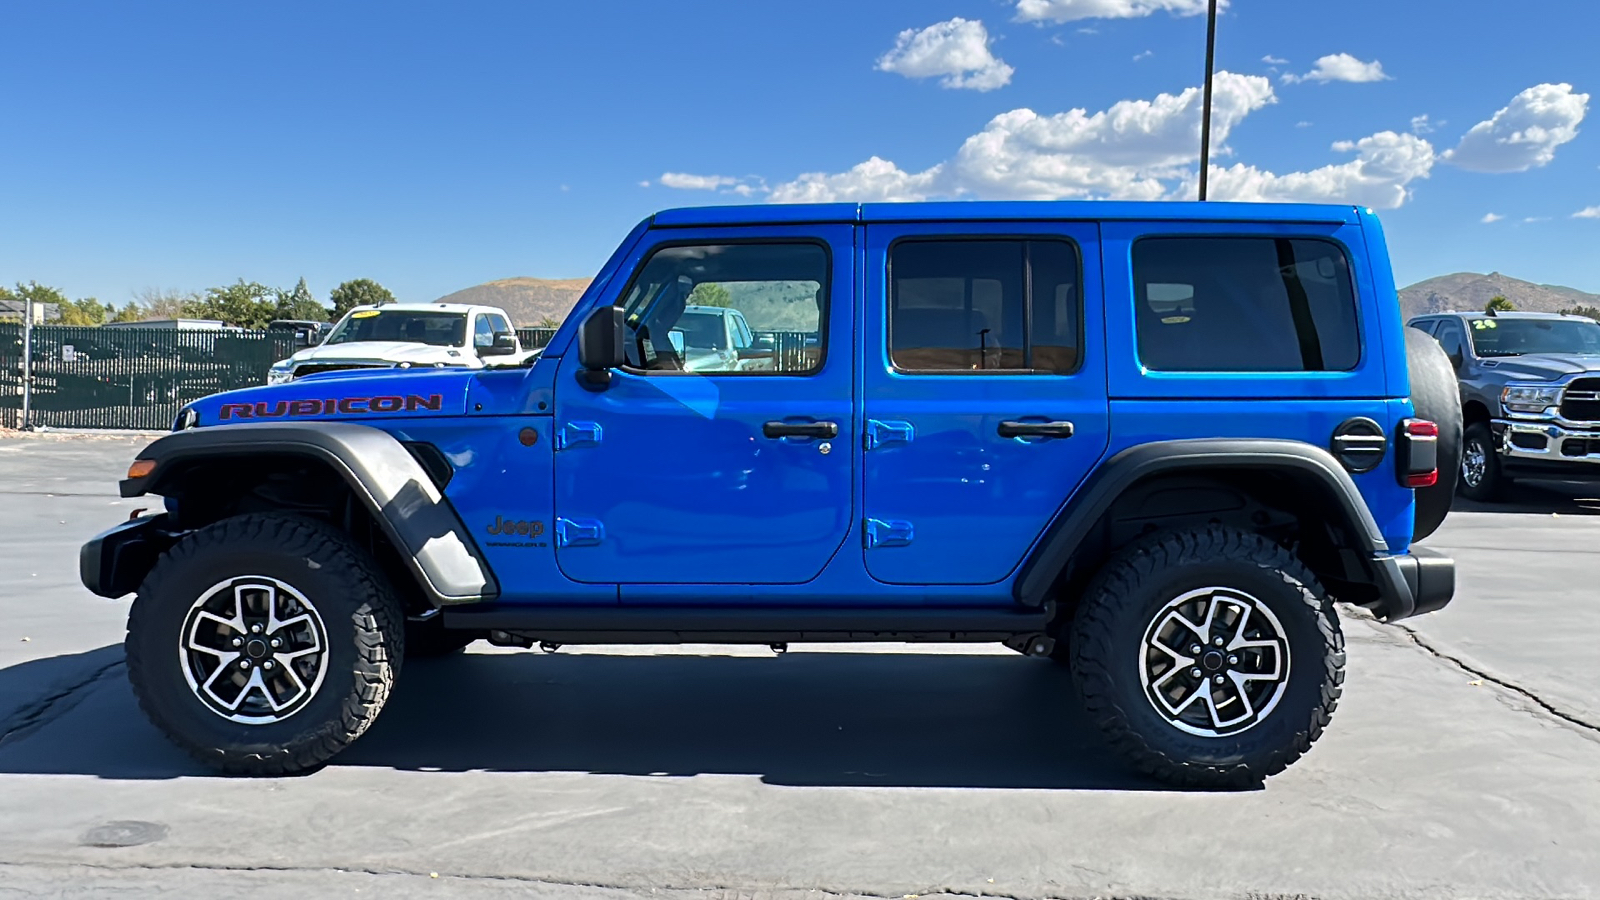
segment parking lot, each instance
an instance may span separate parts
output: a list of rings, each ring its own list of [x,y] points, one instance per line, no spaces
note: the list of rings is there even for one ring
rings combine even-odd
[[[476,646],[464,657],[411,663],[375,729],[330,766],[306,777],[252,780],[213,776],[166,743],[136,708],[120,662],[126,603],[96,599],[77,583],[77,546],[150,500],[119,500],[114,483],[143,438],[43,436],[0,439],[0,895],[429,896],[660,896],[712,889],[721,897],[968,895],[1010,897],[1576,897],[1600,894],[1600,506],[1600,487],[1540,483],[1506,506],[1460,508],[1429,543],[1461,562],[1456,602],[1441,613],[1389,626],[1347,610],[1348,682],[1332,727],[1307,757],[1258,791],[1185,794],[1129,773],[1101,744],[1056,667],[994,647],[799,647],[780,658],[764,648],[591,648],[549,655]]]

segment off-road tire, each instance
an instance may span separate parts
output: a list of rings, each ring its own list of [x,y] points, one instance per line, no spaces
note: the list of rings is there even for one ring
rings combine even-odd
[[[404,655],[404,617],[395,596],[369,554],[342,532],[310,518],[253,513],[226,519],[185,536],[161,557],[141,585],[130,612],[125,648],[129,679],[141,708],[166,736],[200,762],[235,775],[286,775],[317,768],[361,736],[378,716],[392,690]],[[243,575],[277,579],[295,588],[314,603],[326,632],[326,673],[302,708],[271,724],[240,724],[212,711],[185,678],[185,623],[195,602],[214,586]]]
[[[1463,454],[1457,468],[1461,475],[1459,485],[1460,493],[1469,499],[1481,502],[1494,502],[1504,500],[1509,492],[1511,480],[1503,471],[1492,430],[1487,423],[1480,422],[1473,425],[1466,430],[1463,446]],[[1482,453],[1483,471],[1476,484],[1472,483],[1464,470],[1468,459],[1475,453]]]
[[[1437,452],[1438,480],[1433,486],[1415,489],[1415,517],[1412,540],[1422,540],[1436,531],[1449,513],[1457,487],[1463,448],[1463,423],[1460,392],[1456,375],[1448,356],[1434,339],[1417,328],[1404,328],[1413,408],[1417,417],[1434,422],[1438,427]]]
[[[1214,524],[1203,529],[1155,534],[1135,542],[1114,556],[1092,580],[1073,621],[1071,645],[1073,681],[1085,710],[1109,741],[1140,771],[1181,787],[1238,789],[1254,786],[1288,766],[1310,749],[1329,722],[1341,694],[1345,660],[1343,636],[1331,601],[1310,571],[1291,552],[1261,536]],[[1158,713],[1140,681],[1146,628],[1171,599],[1204,587],[1226,587],[1252,595],[1281,622],[1289,653],[1288,675],[1278,704],[1246,730],[1226,736],[1200,736],[1183,731]]]
[[[443,657],[462,651],[473,642],[485,636],[482,632],[465,630],[451,630],[444,628],[440,615],[436,615],[426,620],[407,620],[405,624],[405,658],[410,659],[422,659]]]

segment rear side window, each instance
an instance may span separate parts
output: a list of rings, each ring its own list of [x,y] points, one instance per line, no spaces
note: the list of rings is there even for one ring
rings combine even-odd
[[[890,355],[895,368],[911,372],[970,371],[1068,373],[1078,369],[1081,313],[1078,258],[1075,246],[1062,240],[979,239],[919,240],[898,241],[891,250]]]
[[[1349,263],[1339,245],[1316,239],[1204,237],[1143,238],[1134,244],[1132,255],[1138,349],[1142,364],[1150,370],[1182,372],[1247,371],[1274,372],[1351,370],[1360,362],[1360,338]]]

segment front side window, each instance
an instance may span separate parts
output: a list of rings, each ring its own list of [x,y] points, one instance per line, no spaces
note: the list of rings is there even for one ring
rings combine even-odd
[[[479,349],[491,347],[493,343],[493,330],[492,325],[487,315],[481,315],[476,318],[474,333],[474,346]]]
[[[1479,318],[1470,320],[1470,336],[1476,354],[1481,357],[1497,357],[1527,354],[1600,354],[1600,323],[1584,319],[1527,319],[1501,317],[1497,318]]]
[[[1290,238],[1162,237],[1141,239],[1133,245],[1132,257],[1138,349],[1141,363],[1150,370],[1181,372],[1247,371],[1252,372],[1343,371],[1355,368],[1360,358],[1360,337],[1350,267],[1341,247],[1329,241]]]
[[[890,358],[896,368],[906,372],[1022,371],[1066,373],[1077,369],[1081,304],[1076,247],[1062,240],[972,239],[910,240],[895,243],[890,252]]]
[[[467,319],[464,313],[367,309],[352,312],[330,333],[325,343],[336,344],[370,341],[395,341],[427,344],[436,346],[459,347],[465,342]]]
[[[1464,356],[1462,328],[1455,322],[1447,320],[1440,325],[1436,335],[1436,339],[1449,357],[1458,365]]]
[[[673,371],[706,374],[804,374],[818,371],[823,361],[823,325],[826,320],[829,261],[827,249],[814,243],[672,245],[655,251],[640,269],[622,300],[628,328],[627,354],[630,368],[650,372]],[[741,326],[754,334],[741,341]]]

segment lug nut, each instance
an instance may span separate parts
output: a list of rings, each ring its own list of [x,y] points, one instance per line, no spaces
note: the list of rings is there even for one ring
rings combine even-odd
[[[263,669],[271,670],[275,665],[273,661],[269,660],[263,663]]]
[[[241,647],[243,642],[242,638],[236,637],[232,639],[231,643],[233,647]]]
[[[244,669],[248,669],[250,665],[249,659],[239,661],[239,668]]]
[[[1199,667],[1195,667],[1190,670],[1191,677],[1198,678],[1202,677],[1202,671]]]
[[[1201,653],[1203,649],[1202,645],[1196,644],[1190,648],[1190,653],[1193,655],[1197,655]]]
[[[270,642],[270,646],[275,649],[280,648],[281,646],[281,640],[277,638],[273,638]]]
[[[1214,676],[1214,683],[1217,685],[1222,685],[1224,682],[1224,677],[1220,675]]]
[[[1212,642],[1214,646],[1218,646],[1219,647],[1223,645],[1224,641],[1222,637],[1219,636],[1214,638]]]
[[[1238,665],[1238,657],[1230,655],[1228,658],[1229,665]]]
[[[259,624],[255,624],[251,626],[251,633],[260,633],[262,630],[262,626]]]

